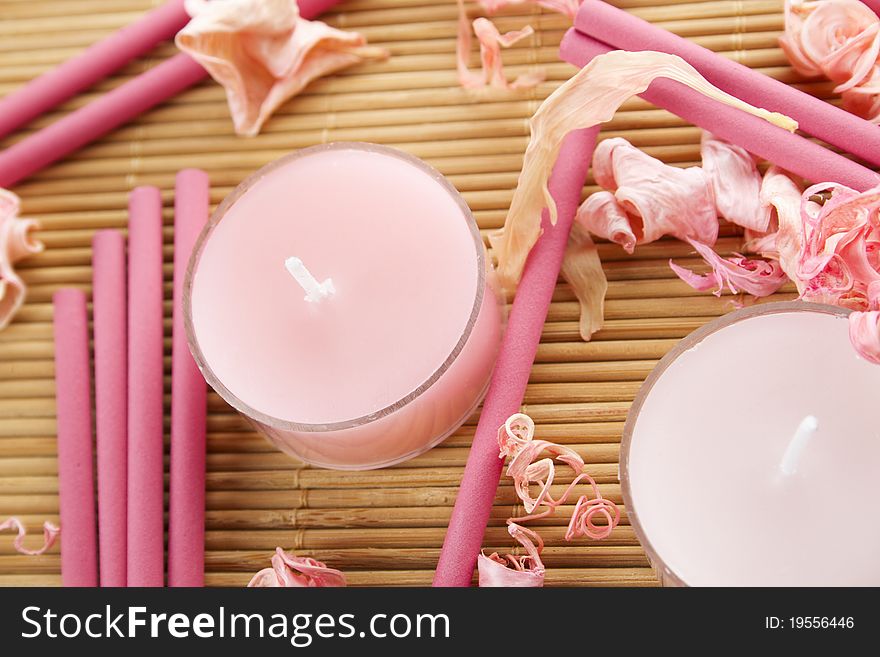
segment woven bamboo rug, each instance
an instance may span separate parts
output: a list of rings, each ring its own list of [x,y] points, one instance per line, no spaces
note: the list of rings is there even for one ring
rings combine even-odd
[[[90,240],[96,228],[125,228],[127,193],[141,183],[160,186],[165,197],[166,393],[170,393],[170,345],[172,234],[171,201],[175,171],[198,166],[210,172],[215,205],[247,174],[293,149],[335,140],[360,140],[389,144],[425,159],[449,177],[470,205],[484,233],[503,224],[528,137],[527,120],[543,99],[575,70],[557,59],[557,46],[569,20],[527,5],[503,12],[497,23],[503,31],[533,24],[536,34],[503,54],[510,75],[541,66],[548,80],[532,91],[463,91],[457,84],[454,58],[457,12],[455,0],[348,0],[327,18],[334,25],[363,32],[371,42],[389,48],[394,57],[318,81],[280,110],[258,138],[244,139],[233,135],[222,89],[207,81],[13,189],[24,201],[24,215],[40,219],[46,251],[21,263],[20,272],[29,286],[28,301],[12,325],[0,333],[0,519],[15,513],[37,534],[44,519],[58,521],[51,295],[61,285],[90,290]],[[477,418],[440,446],[401,466],[370,472],[338,472],[311,468],[275,451],[214,393],[209,395],[206,560],[208,585],[242,587],[278,546],[320,559],[345,572],[352,585],[429,585]],[[696,264],[686,244],[663,241],[641,247],[630,257],[615,245],[599,245],[609,282],[606,328],[588,345],[577,338],[577,303],[564,283],[558,286],[523,408],[537,420],[539,436],[571,445],[584,456],[604,495],[622,504],[617,477],[618,444],[627,410],[642,380],[662,355],[687,333],[733,308],[734,298],[697,293],[673,276],[667,259]],[[139,16],[160,0],[0,0],[0,96]],[[822,97],[830,97],[830,83],[804,83],[789,67],[775,40],[783,27],[782,0],[683,2],[679,0],[617,0],[613,3],[718,52]],[[565,543],[565,511],[543,522],[548,586],[656,586],[655,578],[625,516],[608,541]],[[634,98],[603,128],[602,137],[622,136],[667,162],[688,166],[699,159],[699,131],[672,115]],[[42,557],[17,556],[6,535],[0,537],[0,585],[59,585],[59,546]],[[168,44],[29,127],[38,128],[175,53],[173,45]],[[485,543],[486,548],[512,550],[503,520],[521,513],[511,487],[502,481]],[[721,252],[737,250],[742,239],[731,227],[722,227]],[[772,299],[794,298],[790,286]]]

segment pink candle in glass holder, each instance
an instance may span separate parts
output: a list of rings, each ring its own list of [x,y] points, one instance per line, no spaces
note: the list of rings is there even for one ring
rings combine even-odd
[[[188,338],[196,361],[212,388],[257,426],[279,449],[318,466],[363,470],[390,465],[418,455],[449,436],[473,413],[484,394],[500,340],[501,314],[479,231],[465,202],[439,173],[410,155],[385,147],[358,143],[337,143],[300,150],[267,166],[240,185],[218,208],[196,245],[185,285],[184,301]]]
[[[880,430],[876,409],[880,383],[880,366],[861,360],[850,343],[846,309],[817,304],[789,302],[756,305],[727,314],[687,337],[660,362],[639,393],[628,416],[621,448],[621,486],[629,520],[663,584],[703,586],[880,586],[880,523],[875,519],[880,490]]]

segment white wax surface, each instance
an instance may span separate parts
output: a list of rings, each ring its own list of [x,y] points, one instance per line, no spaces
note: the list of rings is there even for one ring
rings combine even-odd
[[[689,585],[880,585],[880,413],[880,367],[858,358],[848,340],[846,319],[816,312],[791,312],[754,317],[721,329],[681,356],[660,377],[646,399],[634,426],[629,469],[633,508],[651,545],[668,567]],[[820,425],[803,454],[794,476],[782,477],[778,465],[799,423],[808,415],[815,415]]]
[[[290,161],[268,172],[230,207],[207,241],[193,280],[192,311],[195,333],[206,362],[224,385],[241,400],[261,413],[287,421],[312,424],[344,422],[371,414],[396,403],[425,383],[453,352],[475,308],[479,268],[477,245],[461,208],[451,194],[427,172],[398,157],[357,149],[337,149],[310,154]],[[319,282],[331,277],[336,294],[315,304],[304,300],[305,293],[284,266],[286,258],[298,256]],[[494,353],[495,343],[486,341],[479,348]]]

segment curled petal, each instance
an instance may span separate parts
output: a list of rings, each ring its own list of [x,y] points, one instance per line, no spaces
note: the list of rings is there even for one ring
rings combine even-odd
[[[544,582],[545,569],[539,555],[543,549],[543,541],[537,533],[511,522],[508,526],[508,533],[525,548],[527,554],[522,556],[492,554],[488,556],[481,554],[478,558],[479,587],[542,587]]]
[[[557,216],[556,206],[548,188],[548,179],[564,138],[572,130],[587,128],[610,120],[619,106],[630,97],[644,91],[655,78],[664,77],[680,82],[711,98],[738,108],[791,130],[796,129],[797,123],[785,116],[754,107],[712,86],[691,66],[677,56],[651,51],[634,52],[612,51],[595,58],[545,100],[530,121],[531,137],[525,153],[523,166],[503,230],[490,238],[497,253],[499,280],[506,289],[514,290],[519,281],[528,255],[541,233],[541,214],[546,206],[553,224]]]
[[[479,3],[487,13],[494,13],[508,6],[524,4],[531,2],[539,6],[565,15],[573,20],[580,6],[582,0],[479,0]]]
[[[498,436],[500,451],[499,457],[503,458],[507,456],[514,456],[524,449],[533,438],[535,430],[535,424],[531,417],[522,413],[517,413],[509,417],[499,429]]]
[[[43,545],[37,549],[29,549],[24,547],[24,540],[27,534],[26,529],[22,522],[17,517],[10,517],[0,525],[0,531],[11,529],[17,530],[17,535],[13,542],[13,546],[17,552],[24,555],[33,556],[37,556],[44,553],[53,546],[61,530],[53,523],[46,521],[43,525]]]
[[[615,527],[620,523],[620,510],[614,502],[602,497],[594,481],[589,478],[594,494],[592,498],[583,494],[577,501],[565,535],[565,540],[569,541],[581,537],[585,537],[595,540],[602,540],[609,537]],[[605,520],[602,524],[595,524],[596,517]]]
[[[670,166],[636,148],[624,139],[612,138],[601,142],[594,151],[593,172],[597,183],[613,193],[618,203],[637,224],[636,234],[638,243],[650,243],[665,235],[670,235],[683,239],[691,238],[713,245],[718,235],[718,222],[714,201],[705,172],[699,167],[681,168]]]
[[[35,220],[19,218],[20,202],[16,194],[0,188],[0,330],[6,326],[21,306],[24,300],[26,289],[25,284],[15,271],[13,264],[28,256],[41,252],[44,245],[32,235],[39,226]]]
[[[857,0],[833,0],[817,1],[785,0],[785,32],[779,41],[792,66],[802,74],[814,77],[822,75],[838,84],[834,91],[844,96],[844,105],[848,110],[876,122],[880,108],[876,94],[880,93],[880,76],[877,69],[877,60],[880,53],[880,20],[872,10]]]
[[[764,255],[777,258],[783,271],[798,284],[799,293],[803,291],[801,282],[797,275],[800,256],[804,242],[804,227],[801,217],[802,191],[792,178],[776,166],[771,166],[763,177],[760,194],[761,203],[771,208],[774,212],[777,228],[773,241],[772,250],[768,245],[758,251]]]
[[[215,80],[225,88],[235,129],[238,134],[251,136],[258,133],[263,124],[282,103],[299,92],[314,79],[365,60],[388,57],[384,49],[366,47],[364,37],[357,33],[343,32],[318,21],[309,21],[300,17],[296,3],[289,0],[227,0],[220,2],[201,0],[188,0],[186,7],[193,18],[178,34],[175,40],[178,47],[201,63]]]
[[[273,567],[264,569],[256,573],[249,583],[247,587],[346,587],[346,581],[342,572],[327,567],[324,563],[308,557],[298,557],[278,547],[271,560]]]
[[[626,211],[611,192],[603,190],[591,194],[578,209],[575,221],[582,229],[599,237],[621,245],[627,253],[632,254],[636,245],[637,239]]]
[[[865,312],[855,311],[849,315],[849,331],[850,339],[858,354],[864,359],[876,364],[880,364],[880,311],[875,310]]]
[[[670,266],[681,279],[695,289],[703,291],[715,288],[714,293],[719,297],[726,286],[735,295],[741,290],[758,297],[770,295],[780,288],[788,278],[777,262],[750,259],[736,253],[733,258],[722,258],[710,247],[695,241],[688,240],[712,269],[712,273],[700,275],[679,266],[670,260]]]
[[[719,139],[704,131],[702,135],[701,146],[702,167],[710,181],[718,214],[731,222],[753,231],[764,232],[768,230],[770,218],[770,209],[761,203],[760,194],[762,179],[752,155],[742,148]]]

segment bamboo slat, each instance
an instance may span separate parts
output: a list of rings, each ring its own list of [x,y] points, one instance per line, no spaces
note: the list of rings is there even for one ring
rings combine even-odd
[[[531,90],[462,90],[455,74],[456,4],[454,0],[347,0],[327,18],[332,25],[357,30],[392,52],[390,61],[356,67],[318,81],[280,109],[256,139],[234,137],[222,89],[209,81],[197,86],[17,186],[26,215],[40,219],[46,251],[21,263],[18,271],[29,287],[27,302],[12,325],[0,334],[0,517],[17,514],[32,533],[58,514],[51,294],[63,285],[91,291],[91,240],[96,229],[125,228],[127,195],[136,184],[157,184],[165,202],[166,414],[170,403],[170,331],[173,225],[171,206],[175,171],[186,166],[209,170],[214,204],[255,169],[295,148],[342,139],[385,142],[424,158],[450,178],[473,210],[483,235],[501,226],[517,180],[528,135],[528,120],[539,105],[574,69],[558,60],[556,50],[569,21],[527,2],[507,8],[495,19],[502,31],[533,25],[537,34],[503,53],[509,74],[543,68],[548,80]],[[474,430],[476,415],[442,445],[406,463],[379,471],[341,472],[310,468],[276,451],[212,392],[208,404],[206,569],[209,586],[243,586],[279,545],[345,570],[351,585],[429,585]],[[603,495],[621,505],[624,520],[603,543],[563,540],[570,504],[538,523],[546,542],[547,586],[651,586],[657,583],[627,519],[617,478],[618,446],[629,406],[644,378],[678,339],[748,299],[697,293],[673,276],[668,260],[699,269],[702,264],[688,244],[664,239],[627,255],[616,244],[597,245],[609,283],[605,327],[587,344],[578,339],[578,305],[569,287],[559,282],[522,409],[537,419],[539,436],[570,446],[584,458]],[[0,28],[0,95],[8,92],[133,19],[155,3],[150,0],[4,0]],[[833,100],[832,83],[803,79],[791,70],[776,42],[783,23],[782,0],[614,0],[613,3],[717,52],[820,97]],[[698,164],[700,132],[673,115],[634,97],[604,127],[600,138],[623,137],[677,167]],[[10,537],[0,534],[0,585],[60,585],[58,545],[41,557],[24,557],[13,552]],[[174,53],[172,44],[165,44],[0,143],[2,148],[100,96]],[[503,523],[523,511],[509,481],[501,480],[484,545],[491,550],[514,550]],[[725,254],[741,248],[742,237],[736,228],[723,224],[718,249]],[[560,495],[573,476],[561,467],[550,492]],[[795,290],[788,285],[769,300],[792,299]],[[470,15],[480,15],[476,3],[467,3]],[[597,189],[589,179],[584,195]]]

